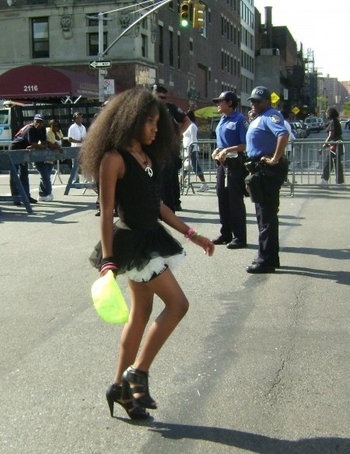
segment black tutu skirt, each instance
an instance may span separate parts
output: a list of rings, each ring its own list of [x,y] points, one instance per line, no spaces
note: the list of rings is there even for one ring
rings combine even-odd
[[[184,260],[185,253],[181,245],[170,233],[161,223],[157,223],[153,229],[149,230],[132,230],[128,228],[118,227],[118,222],[114,225],[113,248],[113,258],[118,268],[118,275],[125,274],[131,279],[137,282],[146,282],[163,271],[168,268],[173,269]],[[102,252],[101,241],[95,247],[89,259],[91,264],[96,268],[99,269],[102,259]]]

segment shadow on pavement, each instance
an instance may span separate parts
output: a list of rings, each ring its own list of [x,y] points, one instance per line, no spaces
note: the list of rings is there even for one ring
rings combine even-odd
[[[287,440],[274,438],[262,435],[223,428],[156,422],[152,416],[149,420],[143,421],[131,421],[130,419],[122,417],[114,417],[118,420],[134,426],[149,427],[149,431],[159,434],[166,439],[179,440],[184,439],[201,440],[227,446],[243,449],[250,453],[267,454],[350,454],[350,439],[337,437],[323,437],[293,440]],[[202,452],[214,452],[208,445]]]
[[[181,439],[187,439],[202,440],[247,450],[254,453],[265,454],[329,454],[333,453],[342,454],[348,454],[350,451],[350,438],[323,437],[297,440],[282,440],[261,435],[228,429],[164,423],[153,422],[152,427],[149,429],[153,432],[159,433],[162,437],[176,440]]]
[[[350,285],[350,272],[343,271],[339,271],[321,270],[307,268],[286,266],[282,266],[277,272],[278,274],[301,275],[312,278],[323,279],[328,279],[340,284]]]
[[[294,247],[287,247],[281,247],[281,252],[286,253],[301,254],[312,255],[316,256],[330,259],[343,260],[349,260],[350,256],[350,249],[336,249],[316,248]]]
[[[27,213],[24,207],[17,207],[13,205],[2,205],[0,213],[0,223],[5,222],[22,222],[64,224],[70,224],[80,222],[64,219],[73,214],[73,215],[84,211],[90,211],[93,218],[94,214],[95,205],[93,203],[79,202],[72,202],[52,201],[54,202],[42,203],[33,205],[33,213]]]

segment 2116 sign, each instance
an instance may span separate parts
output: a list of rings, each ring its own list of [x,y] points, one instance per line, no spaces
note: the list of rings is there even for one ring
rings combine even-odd
[[[37,92],[39,89],[37,85],[24,85],[23,87],[23,91],[26,92]]]

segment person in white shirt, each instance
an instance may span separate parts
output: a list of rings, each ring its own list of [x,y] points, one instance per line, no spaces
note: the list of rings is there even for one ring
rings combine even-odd
[[[75,112],[73,115],[73,119],[74,123],[69,127],[68,134],[68,140],[71,144],[72,147],[81,147],[82,144],[86,136],[86,129],[84,125],[82,123],[82,119],[83,117],[81,112]],[[79,183],[79,178],[78,171],[74,179],[74,183]]]
[[[287,158],[290,161],[292,155],[293,143],[294,142],[296,138],[292,130],[292,128],[289,122],[289,114],[290,113],[285,110],[281,110],[281,113],[284,119],[284,125],[288,131],[289,133],[289,139],[285,150]],[[285,183],[290,184],[289,180],[287,175],[285,182]]]
[[[68,139],[71,144],[72,147],[80,147],[82,143],[86,136],[86,129],[84,125],[82,123],[82,114],[79,112],[74,112],[73,117],[74,123],[69,127],[68,134]]]
[[[203,172],[197,160],[198,156],[197,156],[199,148],[198,144],[193,143],[198,141],[197,136],[198,129],[195,122],[195,117],[194,112],[190,110],[187,113],[188,118],[191,120],[191,124],[188,127],[183,134],[183,139],[184,155],[185,159],[184,164],[184,177],[186,176],[188,168],[186,161],[191,164],[192,169],[198,177],[202,183],[201,187],[199,188],[197,192],[204,192],[210,189],[205,180]]]

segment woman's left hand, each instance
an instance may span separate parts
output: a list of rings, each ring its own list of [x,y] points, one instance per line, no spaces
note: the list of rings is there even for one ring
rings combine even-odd
[[[214,252],[215,248],[215,246],[213,242],[207,238],[199,234],[196,234],[191,237],[191,241],[201,247],[208,256],[212,256]]]

